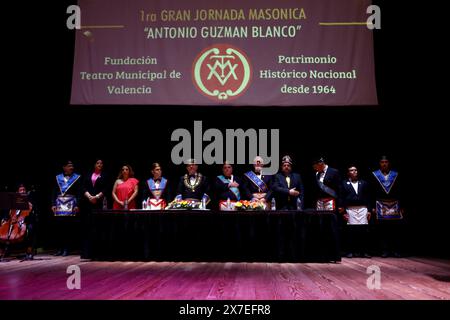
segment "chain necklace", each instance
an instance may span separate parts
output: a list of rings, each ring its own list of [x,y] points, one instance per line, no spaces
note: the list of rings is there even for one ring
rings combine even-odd
[[[193,184],[191,184],[190,178],[188,174],[185,174],[184,179],[184,185],[193,192],[195,192],[196,187],[197,188],[201,181],[202,176],[199,172],[198,175],[196,172],[195,177],[195,179]]]

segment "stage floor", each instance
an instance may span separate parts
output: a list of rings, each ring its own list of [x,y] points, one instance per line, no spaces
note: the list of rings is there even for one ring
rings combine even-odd
[[[46,255],[39,255],[35,261],[25,261],[13,260],[0,263],[0,299],[158,299],[244,299],[285,300],[300,299],[450,299],[450,260],[444,260],[414,257],[397,259],[393,258],[379,258],[365,259],[359,258],[345,259],[339,264],[327,263],[323,264],[313,263],[199,263],[159,262],[80,262],[79,256],[57,257]],[[69,276],[66,269],[71,265],[79,265],[81,273],[81,289],[68,290],[66,282]],[[367,272],[368,266],[378,266],[381,272],[380,289],[368,289],[367,280],[370,276]]]

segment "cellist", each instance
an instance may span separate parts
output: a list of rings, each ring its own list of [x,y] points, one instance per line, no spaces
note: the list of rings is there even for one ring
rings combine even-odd
[[[4,251],[9,244],[16,243],[25,242],[26,247],[25,260],[33,260],[33,253],[34,231],[35,214],[32,204],[29,199],[29,210],[21,210],[11,209],[8,215],[3,217],[0,226],[1,241],[0,256],[4,255]],[[29,194],[24,184],[19,184],[16,192],[25,195]]]

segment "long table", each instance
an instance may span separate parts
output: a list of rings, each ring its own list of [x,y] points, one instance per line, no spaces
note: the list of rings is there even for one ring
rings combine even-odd
[[[336,214],[330,212],[308,211],[236,211],[232,212],[199,210],[131,211],[117,211],[110,210],[93,212],[90,218],[89,249],[89,258],[96,260],[132,260],[155,261],[256,261],[279,262],[319,262],[340,261],[339,238]]]

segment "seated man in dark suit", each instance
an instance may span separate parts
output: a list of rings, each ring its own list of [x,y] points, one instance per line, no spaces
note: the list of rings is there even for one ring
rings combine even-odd
[[[274,195],[276,202],[276,210],[301,210],[302,208],[304,196],[304,189],[302,181],[300,174],[296,173],[292,173],[292,159],[288,156],[282,157],[281,172],[277,173],[274,178],[273,185],[273,189]]]

